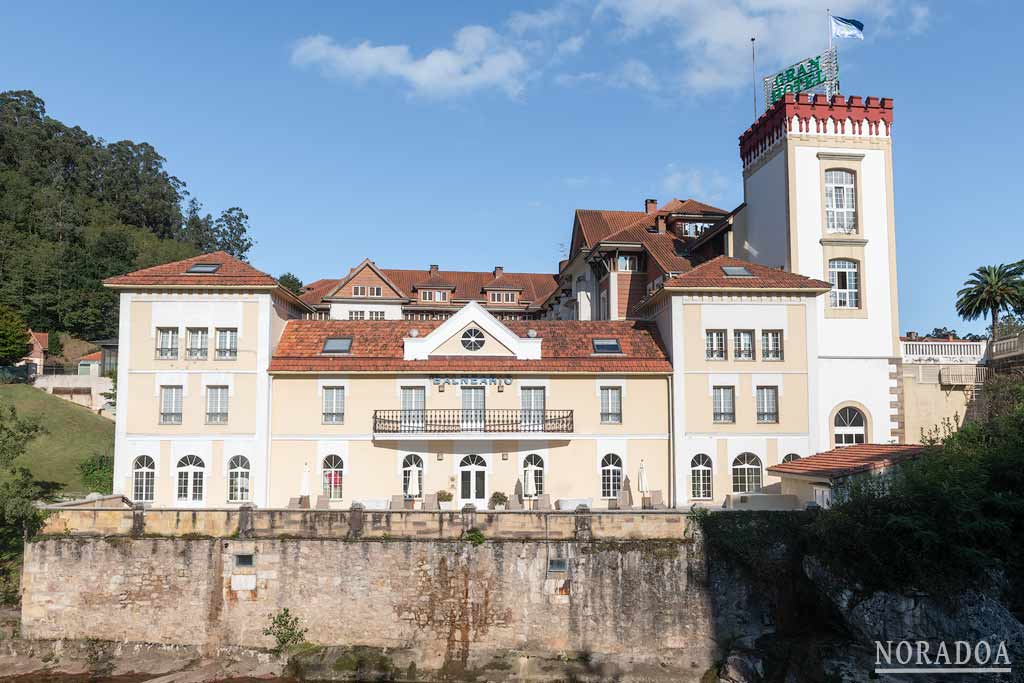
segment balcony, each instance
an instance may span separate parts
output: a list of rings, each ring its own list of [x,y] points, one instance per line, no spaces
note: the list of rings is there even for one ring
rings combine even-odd
[[[448,435],[471,434],[505,434],[528,435],[571,434],[573,430],[573,410],[528,410],[506,409],[463,410],[457,409],[426,409],[422,410],[375,410],[373,417],[373,436],[394,435],[399,439],[404,435],[443,434]]]
[[[993,358],[1002,358],[1020,354],[1024,354],[1024,333],[1015,337],[1011,337],[998,340],[993,343],[992,352]]]
[[[904,363],[976,364],[980,363],[986,357],[987,341],[962,341],[952,340],[950,341],[901,341],[902,355]]]

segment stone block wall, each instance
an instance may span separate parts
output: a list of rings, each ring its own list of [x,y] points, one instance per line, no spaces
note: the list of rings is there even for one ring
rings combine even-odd
[[[619,666],[640,666],[671,674],[670,680],[698,680],[713,662],[715,637],[703,546],[699,533],[687,539],[616,541],[487,541],[479,545],[447,540],[400,540],[175,538],[85,537],[46,538],[26,544],[23,580],[23,634],[30,638],[96,639],[214,647],[230,645],[268,647],[274,643],[261,633],[271,614],[286,607],[308,628],[307,639],[315,644],[379,647],[423,671],[478,667],[512,652],[580,662],[609,657]]]

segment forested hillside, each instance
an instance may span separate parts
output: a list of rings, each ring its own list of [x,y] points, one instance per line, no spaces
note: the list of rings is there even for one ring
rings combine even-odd
[[[0,91],[0,303],[18,310],[32,329],[50,332],[66,332],[86,340],[117,335],[117,296],[100,285],[102,278],[220,248],[243,258],[253,243],[248,234],[248,216],[238,207],[227,209],[217,217],[203,213],[202,205],[188,191],[185,182],[167,172],[164,159],[149,143],[126,140],[110,143],[47,116],[44,101],[30,91]]]

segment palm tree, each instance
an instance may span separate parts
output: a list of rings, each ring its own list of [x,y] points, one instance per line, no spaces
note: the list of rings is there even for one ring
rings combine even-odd
[[[992,323],[992,339],[995,340],[1000,311],[1024,311],[1024,262],[1015,264],[979,267],[964,283],[964,287],[957,292],[956,311],[964,320],[972,321],[990,314]]]

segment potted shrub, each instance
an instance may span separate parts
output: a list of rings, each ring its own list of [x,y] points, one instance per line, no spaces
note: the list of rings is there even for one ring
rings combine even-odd
[[[493,510],[504,510],[508,502],[508,497],[505,493],[495,491],[491,496],[489,500],[489,507]]]
[[[453,500],[453,494],[447,490],[439,490],[436,495],[437,495],[438,505],[441,510],[448,511],[455,511],[455,504]]]

